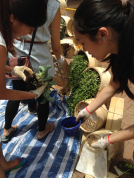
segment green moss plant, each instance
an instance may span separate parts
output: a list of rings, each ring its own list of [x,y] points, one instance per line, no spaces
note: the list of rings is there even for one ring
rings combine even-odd
[[[95,70],[87,69],[87,70],[83,72],[78,74],[79,76],[79,81],[77,81],[77,87],[75,84],[75,87],[72,87],[71,93],[69,97],[66,102],[67,102],[67,105],[69,109],[69,111],[71,114],[71,116],[74,116],[74,111],[77,104],[78,103],[83,100],[90,99],[90,98],[94,98],[98,91],[100,84],[100,79],[99,75]],[[73,80],[72,81],[73,83]]]
[[[68,91],[71,87],[72,88],[75,90],[75,88],[77,88],[79,83],[79,79],[80,80],[82,76],[82,72],[88,67],[88,60],[86,55],[85,54],[83,55],[78,55],[73,57],[73,61],[70,63],[69,68],[69,78],[68,87]]]
[[[61,18],[61,23],[62,29],[60,31],[60,39],[61,41],[64,37],[65,39],[65,36],[66,24],[63,18]]]

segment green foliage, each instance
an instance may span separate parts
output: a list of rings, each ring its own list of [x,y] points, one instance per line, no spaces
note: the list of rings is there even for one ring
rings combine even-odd
[[[96,71],[88,69],[89,70],[84,71],[83,73],[79,74],[79,81],[76,88],[76,85],[72,88],[71,93],[69,97],[66,102],[70,112],[71,112],[71,116],[74,116],[74,112],[76,104],[83,100],[90,99],[90,98],[94,98],[98,91],[100,83],[100,79],[99,75]]]
[[[36,74],[36,76],[38,80],[38,82],[44,85],[47,80],[51,80],[53,78],[50,76],[48,76],[48,71],[51,67],[51,65],[46,65],[42,66],[39,66],[39,73]]]
[[[49,81],[49,82],[46,88],[45,89],[43,94],[44,98],[42,102],[40,103],[43,104],[47,101],[54,101],[54,99],[50,97],[51,89],[50,91],[51,86],[56,84],[57,83],[53,81]]]
[[[61,41],[64,37],[65,39],[65,36],[66,24],[63,18],[61,18],[61,23],[62,29],[60,31],[60,39]]]
[[[52,80],[52,76],[48,76],[48,71],[50,67],[51,69],[51,65],[46,65],[42,66],[39,66],[39,73],[36,74],[36,76],[38,80],[38,81],[40,84],[41,85],[46,85],[46,83],[44,82],[48,81],[48,84],[44,91],[43,95],[44,97],[43,101],[40,103],[43,104],[47,101],[53,101],[54,99],[50,97],[50,95],[51,89],[50,91],[51,86],[56,84],[56,82],[52,81],[50,80]]]
[[[77,88],[79,83],[79,79],[80,80],[82,76],[82,72],[88,67],[88,60],[86,55],[85,54],[83,55],[78,55],[73,57],[73,61],[70,63],[69,68],[69,85],[68,83],[69,88],[72,87],[73,87],[73,89]]]

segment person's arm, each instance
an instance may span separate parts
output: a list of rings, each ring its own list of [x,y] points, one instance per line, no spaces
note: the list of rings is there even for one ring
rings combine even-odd
[[[91,140],[90,145],[91,147],[95,148],[99,148],[104,149],[111,144],[112,144],[125,141],[129,140],[134,139],[134,125],[132,125],[125,129],[112,134],[107,134],[109,135],[99,138],[100,139]]]
[[[117,83],[113,82],[113,77],[111,77],[111,79],[108,85],[105,87],[104,88],[94,100],[94,101],[85,108],[79,112],[76,118],[77,123],[81,117],[82,118],[86,119],[90,117],[93,121],[96,121],[97,119],[97,115],[96,117],[95,110],[96,110],[103,104],[107,102],[116,92],[116,91],[119,87],[120,86],[119,83]]]
[[[133,125],[131,126],[130,126],[123,130],[117,132],[109,136],[109,141],[112,143],[120,142],[128,140],[134,139],[134,125]]]
[[[5,73],[11,73],[14,68],[15,67],[13,67],[6,65],[5,68]]]
[[[112,134],[112,135],[107,136],[103,138],[97,140],[92,142],[91,146],[95,148],[96,147],[104,148],[111,143],[113,144],[114,143],[125,141],[129,140],[134,139],[134,125],[130,126],[125,129]],[[105,87],[94,101],[89,105],[88,105],[87,109],[91,112],[93,112],[108,100],[114,95],[116,90],[118,89],[119,85],[119,83],[112,82],[114,81],[111,79],[110,83]]]
[[[61,52],[60,37],[60,27],[61,19],[60,8],[59,8],[50,26],[51,39],[53,52],[58,60],[59,58],[60,60]]]
[[[92,113],[97,109],[103,104],[104,104],[114,95],[115,95],[117,89],[119,88],[120,84],[118,83],[113,82],[113,77],[111,77],[111,79],[108,85],[105,87],[104,88],[95,99],[91,104],[87,106],[88,111],[90,111]]]
[[[6,178],[4,171],[0,162],[0,177],[2,178]]]
[[[14,90],[6,89],[6,83],[5,72],[5,68],[7,56],[7,52],[5,47],[0,45],[0,99],[11,100],[22,100],[36,98],[38,95],[31,92],[27,92],[19,91]]]

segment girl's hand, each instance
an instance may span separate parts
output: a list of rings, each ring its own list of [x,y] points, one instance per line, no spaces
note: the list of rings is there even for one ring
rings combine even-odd
[[[108,134],[110,135],[107,135],[98,139],[93,138],[95,137],[90,137],[90,146],[94,148],[101,149],[105,149],[107,146],[113,144],[109,142],[109,136],[112,134]]]
[[[40,97],[40,96],[44,91],[48,84],[48,82],[46,82],[46,85],[43,85],[35,90],[34,90],[29,91],[35,94],[38,95],[36,98]]]
[[[63,56],[61,55],[59,59],[56,58],[56,60],[59,64],[61,67],[63,65],[64,61],[65,60]]]
[[[97,116],[95,112],[93,113],[89,112],[87,109],[87,107],[85,108],[79,112],[79,113],[76,118],[76,122],[80,121],[78,120],[82,118],[85,120],[89,118],[93,120],[95,123],[97,120]]]
[[[20,77],[25,81],[26,81],[26,77],[24,73],[24,71],[26,71],[30,74],[33,74],[33,71],[29,68],[25,66],[15,66],[13,70],[11,71],[11,75],[19,76]]]

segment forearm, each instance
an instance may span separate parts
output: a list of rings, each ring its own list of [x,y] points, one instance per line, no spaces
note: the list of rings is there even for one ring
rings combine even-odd
[[[110,85],[108,84],[99,94],[91,104],[87,106],[88,111],[90,111],[92,113],[101,106],[101,105],[105,103],[116,93],[114,88]]]
[[[60,27],[61,19],[60,8],[59,8],[55,16],[53,21],[52,22],[50,26],[51,40],[52,44],[52,48],[53,52],[57,59],[60,59],[61,52],[60,37]]]
[[[0,163],[0,177],[2,178],[6,178],[4,171]]]
[[[11,71],[15,68],[7,65],[5,67],[5,73],[11,73]]]
[[[133,125],[131,126],[130,126],[127,128],[123,130],[117,132],[111,135],[110,134],[109,141],[112,143],[120,142],[124,141],[134,139],[134,125]]]
[[[60,45],[57,49],[53,48],[52,47],[53,51],[53,52],[57,59],[60,59],[61,53],[61,47]]]
[[[31,92],[17,91],[19,90],[4,89],[6,90],[0,91],[0,100],[19,100],[32,99],[37,97],[38,95],[35,94]]]

